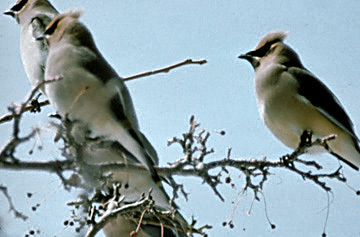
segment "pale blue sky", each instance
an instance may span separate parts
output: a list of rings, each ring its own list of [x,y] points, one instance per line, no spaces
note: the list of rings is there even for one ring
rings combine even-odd
[[[127,83],[133,99],[142,130],[157,149],[162,164],[178,159],[181,155],[179,147],[166,147],[166,140],[187,130],[188,119],[193,113],[204,128],[223,129],[227,132],[225,136],[212,135],[209,144],[217,151],[210,159],[220,159],[225,156],[228,147],[233,147],[232,158],[262,158],[275,159],[291,151],[276,140],[263,124],[258,115],[253,86],[253,70],[247,62],[237,59],[237,55],[251,50],[265,33],[279,28],[290,32],[286,42],[299,53],[305,66],[323,80],[339,98],[355,124],[355,131],[360,134],[359,58],[360,52],[359,42],[360,28],[360,1],[266,1],[262,0],[240,1],[167,1],[163,0],[153,1],[115,0],[99,1],[51,1],[61,11],[77,6],[86,10],[82,19],[92,32],[99,48],[106,58],[122,77],[162,67],[188,58],[209,60],[208,64],[201,66],[189,66],[177,69],[169,73],[141,79]],[[250,216],[246,214],[250,206],[252,193],[242,200],[234,216],[235,229],[225,228],[220,224],[230,216],[233,208],[232,202],[244,183],[242,178],[233,177],[236,182],[236,190],[224,185],[221,189],[226,199],[224,204],[214,194],[196,178],[178,178],[178,182],[184,182],[186,190],[191,193],[188,203],[182,198],[177,201],[183,214],[190,220],[192,215],[196,216],[199,224],[210,224],[215,227],[207,233],[212,236],[320,236],[325,222],[327,201],[326,193],[308,181],[304,182],[299,176],[285,171],[272,170],[273,175],[264,187],[269,218],[278,226],[272,231],[265,218],[263,198],[255,203]],[[70,217],[70,212],[63,202],[74,199],[75,194],[58,189],[34,214],[30,209],[53,191],[60,183],[54,175],[32,172],[6,172],[0,170],[0,183],[7,186],[16,206],[32,219],[25,224],[6,213],[9,205],[0,193],[0,213],[2,217],[0,236],[24,236],[29,229],[38,228],[43,232],[38,236],[52,236],[63,228],[62,221]],[[13,101],[20,102],[31,88],[23,69],[19,53],[19,28],[12,18],[0,15],[0,76],[2,83],[0,90],[0,114],[7,113],[6,109]],[[334,195],[327,227],[328,236],[360,236],[360,198],[344,185],[331,181]],[[47,159],[61,156],[50,145],[51,136],[46,134],[40,139],[44,142],[45,152],[37,151],[27,159]],[[28,115],[23,126],[28,129],[37,125],[45,126],[48,120],[46,114],[53,111],[49,106],[41,115]],[[344,171],[351,185],[360,190],[360,174],[345,166]],[[328,170],[337,168],[338,162],[328,154],[316,157]],[[10,135],[10,125],[0,125],[0,144],[4,144]],[[16,1],[4,0],[0,2],[0,11],[8,9]],[[26,192],[34,192],[44,188],[31,200],[25,197]],[[69,229],[58,236],[73,236],[73,229]]]

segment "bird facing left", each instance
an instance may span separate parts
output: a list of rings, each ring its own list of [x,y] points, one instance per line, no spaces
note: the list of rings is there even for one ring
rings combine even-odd
[[[33,88],[44,80],[45,65],[48,49],[44,42],[35,39],[45,32],[45,28],[58,13],[58,12],[48,0],[18,0],[14,6],[4,12],[4,14],[11,16],[16,20],[20,27],[20,54],[26,74]],[[44,95],[44,89],[40,86],[40,90]]]
[[[324,83],[320,81],[317,77],[304,67],[298,55],[291,47],[283,42],[288,33],[280,31],[267,33],[253,50],[238,57],[249,61],[255,71],[255,89],[260,116],[265,124],[276,137],[287,146],[293,149],[298,147],[303,133],[309,131],[313,137],[320,139],[330,135],[337,135],[336,139],[328,142],[330,153],[358,171],[360,167],[360,154],[359,139],[356,135],[354,130],[352,121],[337,98]],[[325,151],[324,148],[319,151]],[[314,146],[310,149],[314,150]]]
[[[154,148],[140,131],[132,100],[129,92],[123,81],[102,55],[98,49],[89,30],[79,19],[82,12],[71,10],[55,17],[46,28],[44,34],[37,39],[44,40],[48,46],[49,51],[46,63],[45,80],[56,79],[45,84],[45,92],[50,102],[61,116],[73,122],[75,134],[75,138],[85,139],[80,131],[84,128],[92,139],[99,138],[108,141],[114,141],[121,149],[121,155],[108,149],[87,150],[83,157],[85,162],[93,164],[99,164],[115,162],[122,162],[126,164],[141,164],[146,167],[148,171],[135,171],[129,170],[112,172],[112,179],[120,182],[129,186],[120,190],[120,194],[125,194],[126,201],[136,201],[142,193],[148,193],[152,189],[151,195],[155,201],[155,206],[163,210],[170,210],[175,207],[169,203],[169,198],[162,186],[154,165],[158,165],[158,158]],[[127,222],[122,217],[117,223],[107,225],[104,229],[106,236],[119,236],[119,232],[123,231],[124,227],[118,223]],[[186,228],[187,222],[177,211],[175,217],[180,225]]]

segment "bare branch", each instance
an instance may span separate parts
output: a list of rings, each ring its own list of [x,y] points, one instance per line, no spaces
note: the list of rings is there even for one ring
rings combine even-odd
[[[47,100],[43,101],[38,103],[40,104],[36,105],[31,104],[26,106],[23,110],[25,112],[29,111],[33,111],[37,106],[42,107],[43,107],[50,104],[51,103]],[[1,117],[0,118],[0,124],[7,122],[12,120],[14,116],[13,115],[12,113],[8,113],[6,114]]]
[[[3,193],[7,200],[9,204],[9,212],[11,212],[11,210],[14,214],[15,218],[19,218],[23,220],[24,221],[26,221],[28,218],[29,217],[16,210],[13,204],[10,196],[7,191],[7,188],[4,186],[0,186],[0,191]]]
[[[101,217],[97,223],[90,225],[89,229],[86,235],[86,237],[93,237],[108,223],[112,220],[116,219],[120,214],[125,214],[129,212],[134,212],[132,211],[137,210],[140,208],[148,205],[151,201],[149,198],[144,198],[143,200],[117,208],[108,212],[101,216]]]
[[[183,61],[179,63],[178,63],[159,69],[153,71],[149,71],[138,74],[132,76],[121,78],[125,81],[127,81],[143,77],[154,75],[160,73],[168,73],[169,71],[178,67],[185,66],[183,65],[196,64],[201,65],[207,63],[207,60],[203,59],[201,60],[197,60],[187,59]]]
[[[181,176],[207,177],[209,171],[217,168],[228,167],[236,168],[241,171],[246,171],[247,169],[246,175],[248,179],[253,175],[256,175],[254,171],[257,170],[264,172],[265,168],[280,168],[284,167],[302,176],[303,178],[311,180],[323,188],[328,191],[322,182],[319,182],[319,178],[335,178],[344,181],[340,172],[341,167],[332,173],[326,174],[313,174],[310,172],[305,172],[300,170],[295,167],[296,162],[298,162],[298,158],[291,162],[283,160],[283,156],[281,160],[268,160],[264,159],[260,160],[254,159],[232,159],[228,157],[221,160],[213,161],[206,163],[202,163],[201,167],[188,164],[179,163],[169,167],[154,167],[160,175],[165,177],[177,175]],[[23,170],[34,170],[50,172],[56,172],[60,170],[64,171],[67,170],[72,170],[75,164],[72,161],[66,160],[65,161],[27,162],[20,161],[15,163],[0,163],[0,168],[4,169]],[[96,164],[88,165],[89,168],[93,170],[99,170],[102,172],[132,170],[147,170],[144,166],[140,164],[108,163],[106,164]],[[311,166],[315,162],[305,162],[301,161],[300,163]],[[254,185],[248,184],[252,187]]]
[[[258,194],[261,193],[270,173],[270,169],[286,169],[299,175],[304,179],[308,179],[326,191],[332,191],[324,179],[336,179],[342,182],[347,182],[339,167],[336,171],[329,173],[314,173],[310,168],[320,171],[323,167],[314,161],[303,161],[298,158],[305,153],[310,146],[321,146],[331,152],[327,143],[336,137],[331,135],[322,139],[311,141],[311,132],[303,133],[304,140],[295,151],[276,160],[258,159],[231,159],[231,147],[227,151],[224,158],[208,162],[207,157],[213,154],[215,150],[207,148],[207,143],[210,137],[210,133],[204,129],[199,129],[200,125],[192,116],[190,120],[189,130],[178,137],[174,137],[168,141],[168,145],[178,144],[182,149],[183,157],[166,167],[155,167],[159,175],[166,177],[173,189],[172,204],[178,196],[180,191],[187,200],[187,194],[182,184],[177,184],[173,176],[191,176],[199,178],[211,188],[215,194],[224,202],[224,198],[218,189],[220,184],[231,183],[231,172],[227,169],[238,170],[244,175],[245,183],[242,189],[244,193],[250,189],[254,194],[254,200],[260,201]],[[60,136],[64,141],[63,155],[66,160],[39,162],[26,162],[16,158],[14,154],[15,150],[20,144],[29,140],[34,136],[36,130],[23,137],[19,137],[19,123],[26,104],[30,101],[35,93],[31,93],[27,100],[18,108],[11,109],[14,119],[14,125],[12,138],[0,152],[0,168],[18,170],[36,170],[50,172],[55,172],[65,185],[79,187],[80,179],[77,175],[73,182],[63,176],[64,171],[72,171],[83,176],[83,170],[96,170],[93,175],[119,171],[136,170],[147,171],[145,167],[139,164],[125,163],[88,164],[80,158],[85,145],[89,145],[95,149],[118,149],[119,154],[125,154],[121,146],[114,146],[114,141],[108,141],[103,138],[94,138],[90,141],[85,140],[85,144],[77,144],[70,132],[74,124],[65,117],[59,127]],[[89,214],[90,219],[76,218],[81,226],[91,225],[87,236],[93,236],[108,223],[119,215],[125,215],[132,218],[140,213],[144,215],[146,210],[146,222],[166,228],[179,228],[172,225],[173,219],[165,217],[170,213],[160,213],[152,208],[151,199],[144,198],[140,201],[130,204],[118,204],[122,201],[117,200],[114,208],[100,215],[100,211],[94,207],[90,200],[78,205],[91,207]],[[67,153],[68,146],[75,149],[71,155]],[[297,168],[298,163],[306,168]],[[115,192],[113,198],[120,199]],[[228,226],[233,226],[231,219]],[[220,131],[220,136],[226,133]],[[105,200],[101,198],[101,205]],[[200,233],[194,228],[195,233]],[[163,223],[163,219],[168,221]]]
[[[15,170],[25,170],[34,171],[55,172],[61,171],[72,170],[74,165],[74,162],[69,160],[57,161],[31,161],[33,162],[21,161],[15,162],[17,163],[0,162],[0,168],[2,169]]]
[[[149,71],[138,74],[131,76],[121,78],[125,81],[128,81],[157,74],[162,73],[167,73],[171,70],[179,67],[192,64],[196,64],[201,65],[207,63],[207,60],[203,59],[201,60],[197,60],[187,59],[183,61],[163,68],[154,70],[155,71]],[[24,107],[22,111],[25,112],[30,111],[34,111],[34,109],[39,108],[46,106],[50,104],[49,100],[44,100],[46,101],[39,102],[35,105],[36,104],[31,104]],[[13,113],[9,113],[0,117],[0,124],[10,121],[14,118],[14,117]],[[38,88],[42,86],[44,84],[42,83],[41,83],[32,90],[36,92]],[[27,100],[26,105],[28,102]]]

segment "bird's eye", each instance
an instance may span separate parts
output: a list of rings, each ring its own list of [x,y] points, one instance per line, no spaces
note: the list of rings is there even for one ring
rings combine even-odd
[[[272,44],[268,50],[266,54],[267,55],[268,55],[275,51],[275,50],[277,46],[278,45]]]
[[[58,25],[61,19],[57,19],[57,20],[49,24],[45,32],[44,31],[44,35],[51,35],[55,32]]]
[[[266,43],[266,44],[259,48],[249,53],[248,54],[252,56],[261,57],[265,57],[263,56],[267,55],[271,45],[268,43]]]
[[[262,47],[255,51],[256,53],[256,55],[254,56],[262,57],[266,56],[270,54],[274,51],[277,46],[277,44],[276,43],[280,41],[278,40],[272,40],[274,41],[270,41],[264,44]]]

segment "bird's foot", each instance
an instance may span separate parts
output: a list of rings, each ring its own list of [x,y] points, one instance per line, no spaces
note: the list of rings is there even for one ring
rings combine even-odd
[[[303,148],[310,147],[312,144],[312,134],[313,134],[311,130],[307,129],[306,130],[305,129],[300,137],[300,139],[299,148]]]
[[[32,99],[30,103],[32,107],[30,111],[32,113],[41,112],[41,108],[40,104],[38,100],[39,98],[42,94],[40,93],[35,97],[37,98]]]

